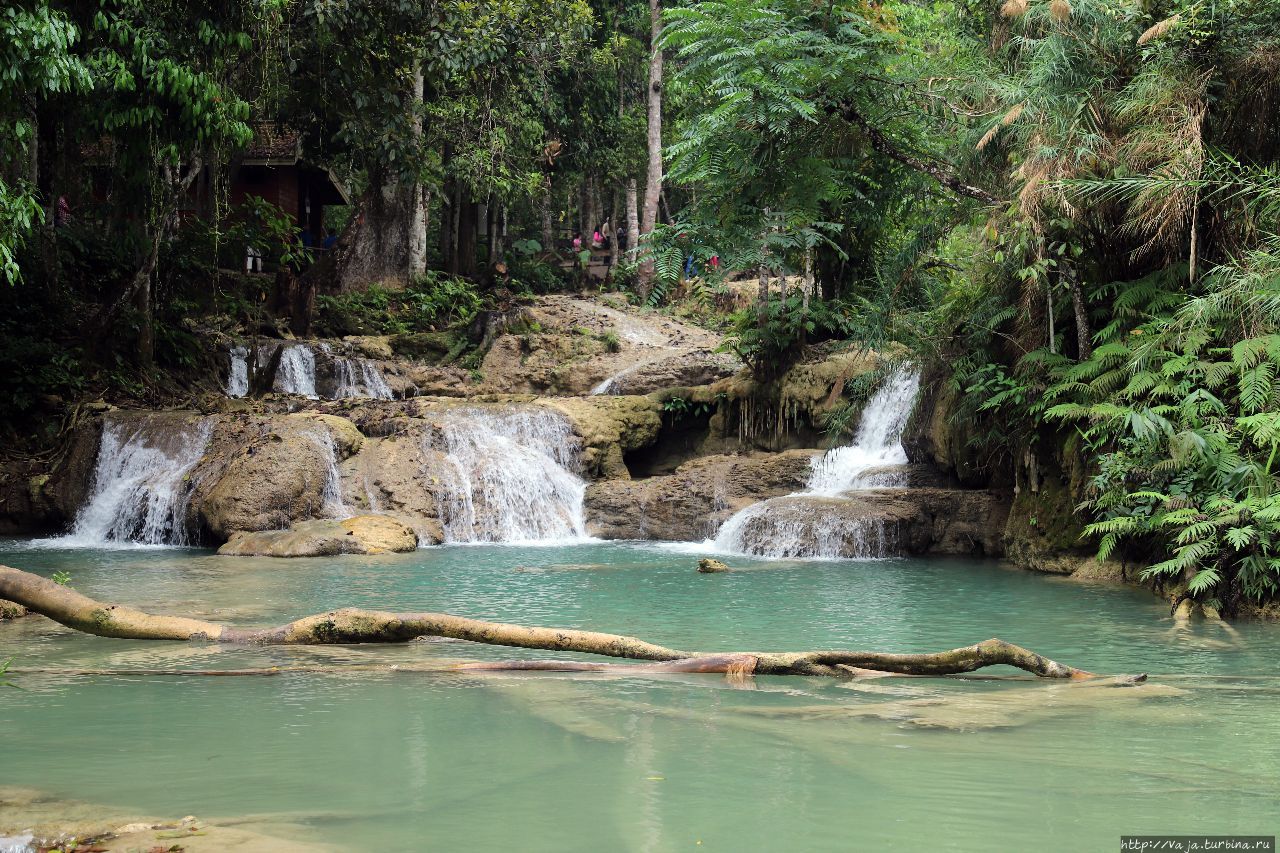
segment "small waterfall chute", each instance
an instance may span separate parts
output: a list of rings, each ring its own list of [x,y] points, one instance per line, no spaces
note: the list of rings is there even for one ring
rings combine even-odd
[[[439,482],[436,491],[446,542],[551,542],[586,539],[583,506],[586,484],[575,472],[578,464],[578,444],[569,421],[557,412],[532,408],[501,411],[473,409],[454,410],[441,420],[439,435],[429,440],[433,448],[447,454],[433,474]]]
[[[68,547],[107,547],[124,545],[183,546],[193,544],[185,522],[190,496],[189,474],[204,453],[213,429],[209,418],[174,426],[171,419],[106,419],[103,424],[99,450],[88,498],[78,513],[71,532],[66,536],[43,541],[47,544]]]
[[[370,360],[362,358],[350,358],[332,355],[335,380],[334,399],[362,398],[383,399],[393,399],[394,395],[378,368]]]
[[[241,344],[230,347],[229,356],[229,371],[226,392],[229,397],[238,398],[246,396],[249,391],[249,380],[248,363],[249,349]]]
[[[317,400],[316,383],[316,367],[315,356],[310,346],[303,344],[286,344],[281,355],[274,382],[274,390],[280,393],[302,396]]]
[[[308,436],[326,460],[325,477],[321,492],[322,505],[319,512],[322,517],[341,519],[350,518],[355,512],[346,504],[342,492],[342,482],[338,464],[338,450],[332,434],[326,429],[319,429]]]
[[[906,464],[908,460],[900,439],[919,391],[920,376],[918,371],[909,366],[902,366],[894,371],[869,400],[863,412],[853,444],[832,449],[813,462],[813,469],[805,491],[810,494],[835,495],[859,487],[862,475],[870,469]],[[889,486],[889,481],[882,477],[878,485]]]
[[[897,545],[896,533],[875,517],[856,513],[855,500],[843,495],[862,486],[897,487],[903,484],[891,467],[908,461],[900,439],[919,392],[920,372],[908,364],[894,370],[865,406],[853,444],[831,450],[813,462],[807,487],[801,492],[752,504],[729,518],[715,535],[712,545],[718,551],[773,557],[863,558],[887,556]],[[864,481],[864,475],[874,471],[874,480]]]

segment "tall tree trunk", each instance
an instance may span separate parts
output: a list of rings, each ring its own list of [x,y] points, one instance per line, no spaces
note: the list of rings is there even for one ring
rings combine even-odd
[[[153,272],[147,274],[143,282],[137,291],[134,306],[140,317],[140,323],[137,344],[136,359],[140,367],[149,368],[154,365],[155,336],[154,327],[153,295],[154,277]]]
[[[620,249],[617,237],[617,225],[619,214],[618,194],[616,188],[612,194],[608,233],[604,235],[607,239],[610,248],[609,263],[611,274],[617,267],[620,255]]]
[[[1074,310],[1077,335],[1078,357],[1081,361],[1088,359],[1092,353],[1092,346],[1091,342],[1092,334],[1086,305],[1078,278],[1073,269],[1067,273],[1069,281]]]
[[[541,238],[543,251],[549,251],[555,248],[555,234],[552,213],[552,191],[549,176],[544,191],[539,200],[539,209],[541,229]]]
[[[661,35],[661,0],[649,0],[651,32],[648,97],[648,115],[647,138],[648,160],[643,211],[640,228],[642,237],[651,235],[656,225],[663,178],[662,145],[662,94],[663,56],[659,42]],[[651,287],[654,270],[652,252],[646,252],[638,277],[638,288],[642,295],[647,295]]]
[[[638,248],[640,229],[638,214],[638,192],[637,181],[634,177],[627,180],[625,194],[626,220],[626,236],[628,252],[634,255]]]
[[[427,258],[429,190],[420,183],[415,182],[409,228],[407,268],[406,275],[409,280],[426,272]],[[415,69],[413,88],[413,104],[414,110],[413,125],[415,137],[421,137],[423,130],[422,108],[424,93],[424,76],[420,63]]]
[[[491,193],[486,209],[486,225],[488,241],[487,248],[487,257],[488,263],[491,268],[498,260],[499,232],[499,207]]]
[[[596,195],[593,190],[593,177],[587,176],[583,181],[582,201],[583,209],[582,228],[584,244],[589,248],[592,235],[599,224],[599,212],[596,202]]]
[[[403,286],[409,282],[412,266],[414,229],[418,212],[421,208],[421,197],[418,185],[405,181],[393,180],[381,175],[372,175],[369,186],[358,202],[356,214],[333,255],[337,267],[336,288],[342,292],[365,288],[374,283]]]
[[[446,268],[451,273],[457,275],[460,270],[460,260],[459,246],[461,241],[460,228],[462,217],[461,209],[463,205],[462,189],[459,181],[455,180],[452,188],[450,208],[450,222],[449,237],[450,241],[446,253],[447,261]]]
[[[472,201],[469,196],[460,194],[457,250],[457,274],[470,277],[476,276],[478,217],[478,204]]]

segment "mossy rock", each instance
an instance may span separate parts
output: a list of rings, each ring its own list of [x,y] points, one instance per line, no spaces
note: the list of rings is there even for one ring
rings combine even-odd
[[[402,522],[387,516],[369,514],[341,520],[314,520],[299,523],[287,531],[235,532],[218,551],[219,555],[242,556],[296,557],[329,556],[341,554],[364,554],[371,555],[411,551],[417,548],[418,538],[412,529]]]
[[[0,599],[0,621],[18,618],[28,615],[28,611],[24,606],[7,600]]]
[[[389,344],[392,352],[398,356],[434,364],[443,363],[459,343],[460,335],[453,331],[439,331],[398,334],[390,337]]]

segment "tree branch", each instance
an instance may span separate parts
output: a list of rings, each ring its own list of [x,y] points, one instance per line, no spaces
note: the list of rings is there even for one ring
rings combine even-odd
[[[225,643],[271,645],[326,645],[402,642],[422,637],[445,637],[492,645],[594,654],[610,657],[666,663],[665,671],[746,673],[751,674],[849,676],[855,668],[891,673],[932,676],[965,673],[993,665],[1010,665],[1045,678],[1087,678],[1093,675],[997,639],[934,654],[900,654],[852,651],[698,653],[669,648],[632,637],[584,630],[520,626],[439,613],[395,613],[345,608],[302,618],[273,629],[240,629],[188,617],[151,615],[125,606],[100,602],[38,575],[0,565],[0,598],[17,602],[68,627],[93,635],[126,639],[201,640]],[[466,668],[591,670],[599,665],[572,663],[489,664],[477,661]]]
[[[958,178],[948,169],[939,164],[926,161],[903,151],[893,144],[883,132],[872,126],[860,112],[851,104],[846,103],[839,105],[839,113],[841,117],[862,129],[874,149],[882,154],[930,177],[957,194],[979,200],[989,204],[999,203],[999,199],[984,189],[967,183]]]

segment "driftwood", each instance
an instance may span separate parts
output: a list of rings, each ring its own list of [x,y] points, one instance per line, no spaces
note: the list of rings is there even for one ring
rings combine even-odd
[[[1093,674],[1057,662],[998,639],[933,654],[901,654],[855,651],[701,653],[669,648],[631,637],[583,630],[531,627],[480,620],[440,613],[395,613],[356,609],[341,609],[305,617],[278,627],[249,630],[186,617],[153,615],[123,605],[100,602],[35,574],[0,565],[0,598],[14,601],[65,626],[101,637],[154,640],[198,640],[223,643],[266,645],[327,645],[404,642],[421,637],[442,637],[502,646],[582,653],[655,662],[654,671],[726,673],[732,675],[812,675],[850,677],[859,669],[906,675],[937,676],[971,672],[987,666],[1010,665],[1045,678],[1090,678]],[[604,671],[604,664],[535,661],[467,664],[469,669],[520,669],[566,671]]]

